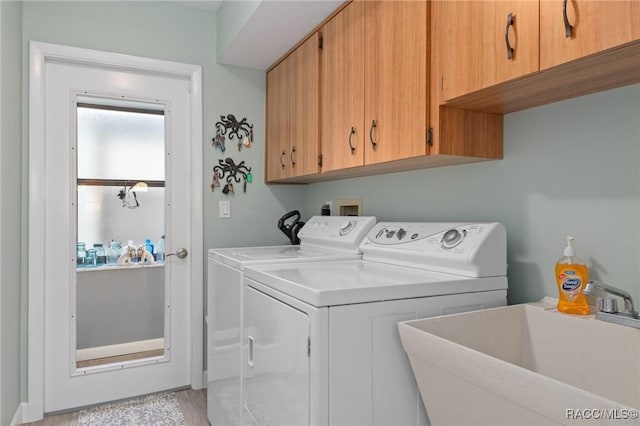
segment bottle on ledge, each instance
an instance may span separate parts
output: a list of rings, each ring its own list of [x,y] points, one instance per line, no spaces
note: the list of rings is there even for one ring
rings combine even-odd
[[[162,235],[156,246],[156,261],[164,262],[165,258],[165,237],[166,236]]]
[[[147,238],[145,241],[144,245],[146,250],[149,254],[153,255],[154,251],[154,246],[150,239]]]

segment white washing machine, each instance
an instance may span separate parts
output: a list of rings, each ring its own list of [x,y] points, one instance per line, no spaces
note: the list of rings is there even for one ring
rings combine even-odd
[[[207,412],[210,423],[217,425],[243,425],[242,416],[241,345],[242,289],[243,269],[249,265],[340,260],[361,258],[359,244],[376,221],[375,217],[314,216],[310,219],[299,232],[301,242],[299,246],[279,246],[209,249],[208,254],[208,314],[206,319],[207,325]]]
[[[243,363],[244,401],[252,420],[259,425],[426,425],[428,421],[413,374],[398,335],[397,323],[406,320],[506,305],[506,230],[498,223],[453,224],[449,223],[377,223],[361,243],[362,260],[252,266],[245,269],[244,278]]]

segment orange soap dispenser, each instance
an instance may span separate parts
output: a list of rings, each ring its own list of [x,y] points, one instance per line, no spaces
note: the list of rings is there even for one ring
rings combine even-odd
[[[559,295],[559,301],[557,307],[558,311],[571,314],[586,315],[590,313],[588,301],[586,297],[583,293],[584,286],[588,280],[588,270],[587,265],[576,256],[576,251],[573,245],[574,238],[568,235],[567,240],[567,245],[564,250],[564,257],[559,260],[555,266],[555,272]]]

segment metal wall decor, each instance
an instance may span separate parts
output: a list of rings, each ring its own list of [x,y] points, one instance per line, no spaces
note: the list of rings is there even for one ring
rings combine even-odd
[[[247,183],[251,183],[252,181],[251,167],[246,166],[244,160],[237,164],[236,165],[232,158],[227,157],[225,160],[219,159],[217,165],[213,167],[213,174],[211,186],[212,193],[215,189],[215,188],[220,186],[220,181],[225,179],[226,183],[222,190],[225,195],[234,194],[234,187],[233,182],[238,183],[242,182],[243,186],[243,192],[246,193],[247,187]]]
[[[221,120],[216,123],[216,134],[212,141],[212,145],[220,149],[224,153],[226,149],[225,142],[227,133],[229,140],[238,139],[238,150],[241,151],[243,147],[250,148],[253,142],[253,124],[249,124],[246,118],[244,118],[239,122],[233,114],[229,114],[225,116],[223,115],[220,116]]]

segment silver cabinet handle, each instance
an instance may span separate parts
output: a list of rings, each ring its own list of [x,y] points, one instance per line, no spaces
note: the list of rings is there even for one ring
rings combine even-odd
[[[567,0],[563,0],[563,19],[565,30],[565,37],[567,38],[571,38],[573,34],[573,27],[570,23],[568,19],[567,12]]]
[[[252,336],[248,336],[248,355],[247,360],[248,364],[250,367],[254,367],[254,344],[255,340]]]
[[[377,145],[378,144],[374,141],[373,134],[374,130],[377,126],[376,120],[372,120],[370,131],[370,140],[372,147],[373,148],[375,149]]]
[[[508,13],[507,20],[505,32],[505,41],[507,53],[507,57],[509,61],[513,59],[514,52],[514,48],[511,46],[509,38],[509,28],[513,26],[514,24],[514,18],[512,13]]]
[[[356,148],[354,146],[352,142],[352,138],[356,131],[355,127],[351,127],[351,128],[348,141],[350,149],[352,155],[356,154],[355,153]]]
[[[178,248],[175,253],[170,253],[166,254],[166,257],[172,256],[176,256],[177,258],[182,259],[186,258],[188,254],[188,252],[186,248]]]

